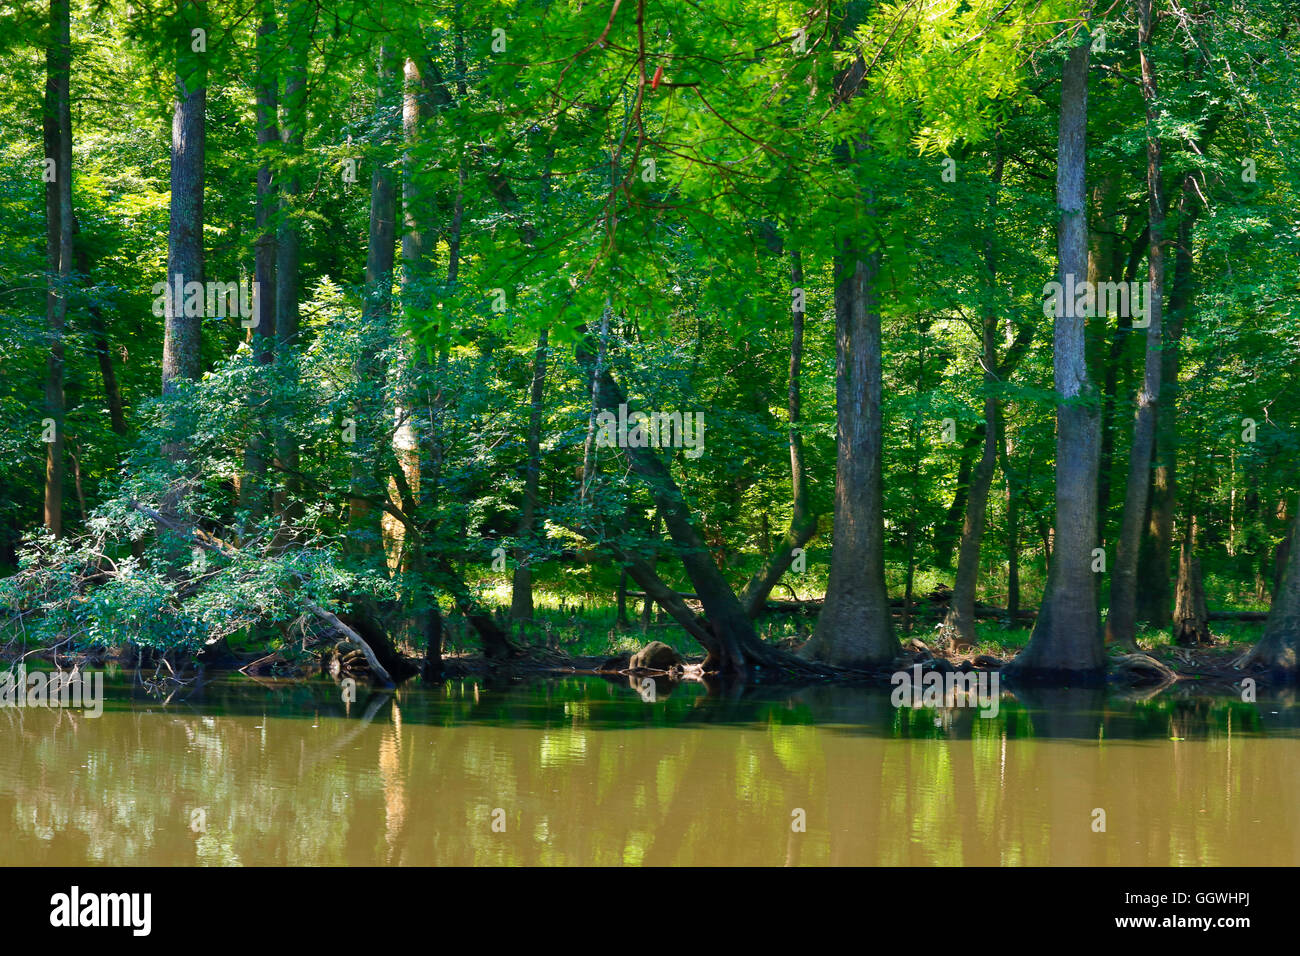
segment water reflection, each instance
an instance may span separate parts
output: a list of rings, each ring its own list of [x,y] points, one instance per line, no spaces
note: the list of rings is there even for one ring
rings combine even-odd
[[[119,677],[110,680],[104,716],[94,720],[72,711],[0,709],[0,862],[8,864],[942,864],[1294,865],[1300,861],[1300,804],[1293,793],[1300,769],[1300,707],[1291,693],[1250,703],[1181,691],[1130,701],[1099,690],[1026,690],[1003,696],[997,717],[980,717],[978,709],[896,709],[887,690],[844,687],[742,688],[714,694],[698,684],[646,689],[618,680],[469,681],[370,693],[347,705],[330,682],[264,686],[226,679],[184,689],[164,705]],[[1092,832],[1093,810],[1106,810],[1107,832]],[[207,826],[191,827],[199,809]]]

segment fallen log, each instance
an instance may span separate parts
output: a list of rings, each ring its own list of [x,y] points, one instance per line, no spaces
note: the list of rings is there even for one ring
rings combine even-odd
[[[387,670],[383,667],[371,646],[354,630],[332,613],[308,601],[304,606],[321,621],[336,629],[360,648],[372,672],[388,683],[395,683]]]

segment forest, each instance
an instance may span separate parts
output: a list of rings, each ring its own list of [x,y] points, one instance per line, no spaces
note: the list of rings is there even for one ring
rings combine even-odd
[[[165,676],[203,666],[291,676],[327,669],[387,684],[479,670],[642,671],[738,681],[872,679],[916,658],[943,669],[1001,668],[1008,681],[1078,683],[1190,673],[1296,681],[1300,643],[1300,479],[1300,160],[1300,11],[1287,0],[626,0],[0,0],[0,651],[7,660],[126,661]]]

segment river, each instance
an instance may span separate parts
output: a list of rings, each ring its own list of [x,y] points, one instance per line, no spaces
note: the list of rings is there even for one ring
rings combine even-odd
[[[1300,706],[1291,692],[1251,702],[1177,689],[1148,699],[1080,689],[1002,695],[995,717],[970,708],[895,708],[888,689],[828,686],[713,691],[697,684],[661,685],[652,696],[622,682],[584,676],[497,682],[473,679],[380,692],[361,687],[351,702],[330,681],[267,683],[233,676],[150,694],[126,671],[110,674],[102,716],[69,709],[0,708],[0,864],[331,865],[525,864],[592,865],[1295,865],[1300,863]]]

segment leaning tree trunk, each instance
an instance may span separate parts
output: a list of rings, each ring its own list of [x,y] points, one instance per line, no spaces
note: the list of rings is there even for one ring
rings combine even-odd
[[[1149,323],[1146,332],[1144,380],[1138,395],[1122,524],[1111,581],[1110,607],[1106,625],[1106,640],[1131,651],[1136,650],[1138,568],[1143,529],[1146,519],[1163,371],[1162,312],[1164,277],[1164,205],[1161,165],[1161,149],[1158,130],[1157,83],[1150,51],[1152,27],[1151,0],[1137,0],[1140,28],[1139,37],[1143,92],[1147,125],[1148,239],[1149,286],[1148,297]]]
[[[656,449],[629,445],[625,450],[633,471],[647,486],[703,607],[709,640],[700,639],[708,652],[704,668],[744,679],[749,677],[755,667],[780,666],[788,655],[763,645],[735,593],[711,557],[705,542],[697,529],[680,489]],[[593,403],[599,410],[617,413],[619,406],[628,404],[627,396],[606,367],[596,372],[598,343],[592,341],[595,336],[582,327],[574,350],[579,364],[593,379]],[[629,562],[628,571],[649,594],[652,584]],[[672,608],[656,595],[656,600],[671,613]],[[637,410],[628,408],[629,415]]]
[[[1058,291],[1055,302],[1054,341],[1055,386],[1057,397],[1056,488],[1056,533],[1046,589],[1031,638],[1024,651],[1006,667],[1007,676],[1024,680],[1096,680],[1104,676],[1105,656],[1096,601],[1096,581],[1091,567],[1096,539],[1096,487],[1099,449],[1098,414],[1086,359],[1086,322]],[[1058,147],[1057,202],[1060,214],[1058,233],[1059,284],[1084,282],[1087,274],[1086,139],[1089,40],[1087,32],[1080,25],[1063,71]]]
[[[64,479],[65,357],[64,339],[73,266],[73,218],[71,192],[72,138],[70,104],[70,0],[51,0],[49,11],[49,34],[47,46],[47,73],[44,109],[44,142],[47,160],[53,160],[52,179],[46,183],[47,238],[47,319],[49,342],[45,388],[45,428],[53,432],[46,435],[46,462],[44,488],[44,526],[57,537],[62,536],[63,486]]]

